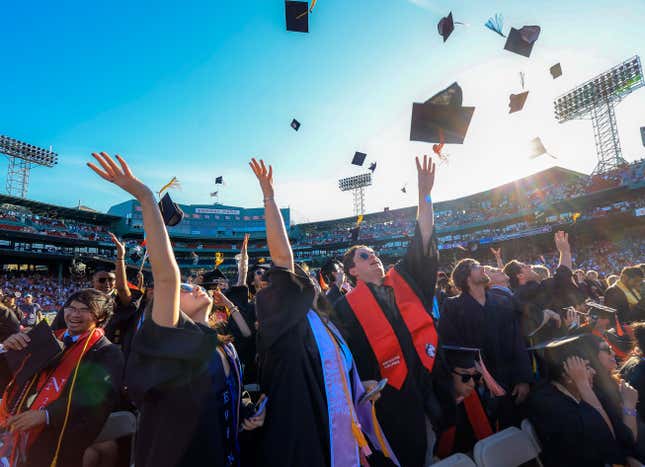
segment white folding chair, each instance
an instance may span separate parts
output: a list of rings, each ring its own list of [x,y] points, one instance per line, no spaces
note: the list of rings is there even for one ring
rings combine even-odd
[[[528,434],[515,427],[510,427],[502,431],[494,434],[477,442],[474,448],[473,456],[478,467],[516,467],[532,460],[536,462],[538,466],[543,466],[538,456],[538,451],[534,445]]]
[[[530,438],[538,453],[539,454],[542,450],[540,441],[534,428],[530,421],[528,419],[524,419],[521,423],[521,430],[529,435]]]
[[[460,453],[456,453],[449,457],[442,460],[437,463],[432,464],[432,467],[476,467],[476,465],[467,455]]]
[[[137,430],[137,417],[132,413],[128,411],[118,411],[110,414],[102,430],[95,441],[97,443],[113,440],[128,436],[131,438],[130,451],[130,460],[129,465],[134,466],[135,435]]]

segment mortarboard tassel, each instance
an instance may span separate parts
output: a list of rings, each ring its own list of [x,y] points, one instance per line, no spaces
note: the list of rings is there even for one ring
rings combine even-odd
[[[362,223],[363,219],[363,214],[360,214],[357,218],[357,220],[356,225],[358,226]]]
[[[579,212],[575,212],[574,214],[573,212],[572,219],[575,224],[579,218],[580,218],[582,214]]]
[[[488,19],[488,20],[485,24],[486,27],[500,35],[502,37],[507,37],[502,33],[503,23],[503,16],[498,13]]]
[[[322,290],[326,292],[329,288],[328,284],[326,282],[323,277],[321,272],[319,270],[318,275],[318,281]]]
[[[496,381],[488,371],[483,361],[481,354],[479,360],[475,362],[476,369],[481,373],[485,383],[488,388],[493,395],[497,397],[504,396],[506,392]]]
[[[216,252],[215,255],[215,266],[216,268],[220,266],[224,261],[224,257],[223,253],[219,252]]]
[[[178,179],[176,178],[178,177],[172,177],[172,178],[168,183],[164,185],[158,193],[160,197],[162,193],[168,189],[173,188],[179,188],[180,184]]]
[[[308,11],[306,10],[295,18],[298,19],[299,19],[308,14],[311,14],[316,4],[317,0],[312,0],[311,5]]]

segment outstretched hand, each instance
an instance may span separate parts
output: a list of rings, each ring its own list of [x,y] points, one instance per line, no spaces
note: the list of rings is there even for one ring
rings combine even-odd
[[[120,168],[106,152],[92,153],[92,156],[96,159],[103,169],[97,167],[94,163],[86,163],[92,170],[104,179],[118,186],[138,199],[145,195],[146,191],[150,191],[147,186],[134,176],[124,159],[118,155],[115,156],[120,164]]]
[[[108,235],[109,235],[116,248],[117,256],[117,258],[123,259],[125,255],[126,249],[124,243],[120,242],[118,238],[111,232],[108,231]]]
[[[273,183],[273,175],[272,166],[270,165],[267,167],[262,159],[258,162],[254,157],[249,164],[258,179],[261,188],[265,199],[273,198],[274,194]]]
[[[490,247],[490,250],[493,255],[497,258],[497,257],[501,257],[501,247],[496,249],[492,247]]]
[[[554,236],[555,243],[556,247],[559,252],[565,252],[570,250],[570,246],[568,240],[568,234],[563,231],[557,231]]]
[[[435,164],[432,159],[426,155],[424,155],[422,164],[418,156],[416,159],[416,163],[418,174],[418,182],[419,196],[424,198],[430,196],[434,184],[435,176]]]

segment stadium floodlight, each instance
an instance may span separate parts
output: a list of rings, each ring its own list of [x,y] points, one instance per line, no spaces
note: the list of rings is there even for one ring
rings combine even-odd
[[[52,167],[58,163],[58,155],[52,151],[44,149],[0,134],[0,154],[6,155],[9,160],[6,184],[6,190],[9,195],[25,198],[27,193],[30,171],[32,165],[36,165],[48,167]]]
[[[365,202],[365,194],[364,189],[372,184],[371,172],[341,179],[337,182],[341,191],[352,191],[353,195],[354,214],[359,215],[364,214]]]
[[[582,84],[569,92],[559,97],[554,101],[555,115],[558,122],[562,123],[570,120],[590,118],[593,126],[598,162],[593,174],[606,172],[626,163],[622,156],[615,114],[614,106],[630,93],[645,85],[641,64],[639,56],[635,56]]]

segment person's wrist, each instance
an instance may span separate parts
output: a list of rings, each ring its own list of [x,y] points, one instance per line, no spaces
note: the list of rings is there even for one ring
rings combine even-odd
[[[632,407],[632,405],[627,405],[627,404],[623,406],[622,411],[624,415],[635,417],[637,416],[637,411],[635,407],[635,403]]]

